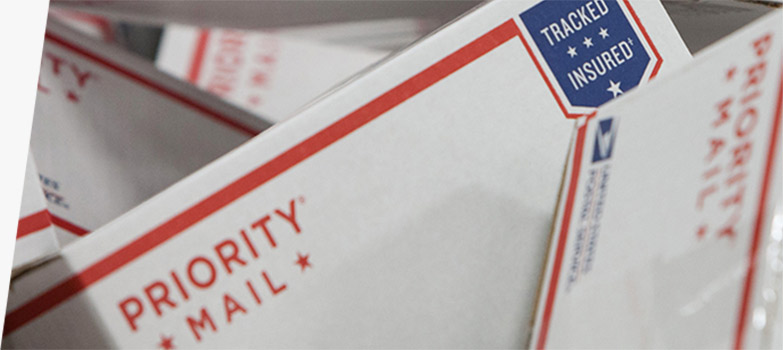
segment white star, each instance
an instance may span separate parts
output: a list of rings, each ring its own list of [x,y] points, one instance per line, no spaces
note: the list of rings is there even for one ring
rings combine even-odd
[[[577,55],[576,49],[574,47],[570,47],[569,45],[567,53],[570,57],[573,57]]]
[[[602,27],[601,29],[600,27],[599,36],[601,36],[603,40],[604,39],[609,36],[607,29]]]
[[[589,38],[585,37],[583,43],[587,48],[593,46],[592,39],[593,38]]]
[[[616,83],[612,80],[610,80],[610,87],[606,90],[613,93],[613,98],[623,93],[623,92],[620,88],[620,86],[621,82]]]

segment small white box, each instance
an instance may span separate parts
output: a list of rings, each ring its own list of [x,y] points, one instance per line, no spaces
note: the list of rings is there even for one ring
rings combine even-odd
[[[780,144],[783,92],[783,12],[777,9],[697,54],[694,60],[677,73],[604,106],[578,130],[578,136],[569,161],[552,239],[531,348],[757,348],[764,345],[760,342],[765,300],[759,272],[766,270],[764,257],[775,207],[781,197]]]

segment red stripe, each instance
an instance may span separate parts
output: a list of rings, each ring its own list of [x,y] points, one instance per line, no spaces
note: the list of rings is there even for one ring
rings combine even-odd
[[[587,128],[587,123],[596,113],[594,112],[586,118],[585,123],[578,130],[573,157],[573,163],[570,181],[557,245],[553,267],[551,274],[549,288],[547,293],[544,312],[542,318],[542,322],[536,347],[538,349],[543,349],[545,348],[548,329],[554,304],[563,257],[572,214],[574,201],[578,185],[586,130]]]
[[[89,233],[89,231],[60,217],[50,213],[47,209],[45,209],[25,217],[19,220],[17,235],[17,240],[25,236],[43,229],[52,224],[79,236],[83,236]]]
[[[107,41],[113,41],[114,37],[111,23],[104,17],[86,13],[67,10],[56,10],[54,14],[73,20],[82,22],[98,28],[101,33],[104,40]]]
[[[657,60],[656,64],[653,69],[651,73],[650,79],[654,78],[658,73],[663,62],[663,59],[659,53],[653,42],[650,38],[645,28],[642,24],[639,18],[634,10],[631,5],[629,0],[624,0],[625,4],[634,20],[637,24],[644,37],[649,44]]]
[[[85,57],[96,63],[100,64],[109,69],[156,92],[166,96],[187,106],[202,113],[207,116],[236,130],[251,136],[257,135],[260,132],[248,127],[229,117],[223,115],[185,96],[171,90],[122,66],[74,44],[49,31],[46,31],[45,38]]]
[[[44,209],[40,211],[32,214],[20,219],[18,223],[17,236],[17,240],[28,235],[41,230],[51,225],[52,224],[47,210]]]
[[[114,42],[114,31],[110,22],[106,18],[102,17],[98,17],[96,20],[102,34],[103,40],[109,42]]]
[[[553,85],[546,74],[542,66],[534,54],[532,49],[520,31],[519,36],[530,57],[531,57],[535,65],[545,82],[552,95],[553,95],[559,107],[563,113],[567,118],[576,118],[582,116],[581,114],[573,114],[568,112],[558,93],[556,91]]]
[[[189,71],[187,77],[188,81],[194,84],[197,84],[199,77],[208,40],[210,31],[206,29],[200,29],[198,35]]]
[[[89,233],[89,231],[85,229],[62,218],[50,213],[49,215],[51,219],[51,223],[74,234],[79,236],[83,236]]]
[[[748,259],[748,265],[743,290],[735,337],[734,349],[741,349],[743,344],[744,332],[746,326],[749,304],[751,300],[755,270],[757,262],[757,255],[762,233],[764,227],[767,208],[768,195],[778,142],[781,125],[781,118],[783,118],[783,70],[782,68],[773,122],[766,162],[766,166],[762,181],[762,185],[752,239]]]
[[[477,39],[334,123],[196,204],[165,222],[127,245],[56,285],[13,311],[7,314],[4,335],[8,335],[37,317],[69,299],[105,277],[232,202],[250,191],[255,189],[386,112],[441,80],[505,42],[517,36],[519,31],[513,21],[509,20]]]

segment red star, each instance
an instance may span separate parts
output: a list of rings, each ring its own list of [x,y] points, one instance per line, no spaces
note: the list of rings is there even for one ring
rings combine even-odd
[[[259,106],[261,103],[261,99],[259,96],[255,95],[248,97],[248,103],[252,105],[253,106]]]
[[[697,237],[700,239],[702,239],[705,235],[707,231],[707,227],[705,226],[700,226],[698,229],[697,233]]]
[[[74,103],[78,103],[79,102],[79,98],[74,92],[69,90],[68,92],[67,90],[67,98]]]
[[[727,226],[719,231],[719,236],[720,238],[725,237],[732,239],[736,236],[736,232],[734,230],[733,226]]]
[[[300,265],[302,273],[308,267],[312,268],[312,266],[309,261],[309,254],[302,255],[302,254],[297,252],[298,259],[295,263],[295,264]]]
[[[726,73],[726,80],[732,80],[736,72],[737,68],[735,67],[731,67]]]
[[[266,73],[264,72],[256,72],[252,75],[251,79],[252,83],[251,81],[252,86],[263,86],[267,85],[268,77]]]
[[[261,61],[266,64],[272,64],[276,62],[276,58],[274,56],[270,55],[264,55],[262,56],[261,57]]]
[[[159,348],[163,350],[170,350],[175,349],[174,345],[173,344],[173,336],[168,337],[161,335],[161,341],[158,345]]]

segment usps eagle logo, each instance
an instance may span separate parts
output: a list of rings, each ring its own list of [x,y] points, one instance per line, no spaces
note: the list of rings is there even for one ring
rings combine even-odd
[[[523,42],[565,115],[572,118],[590,113],[597,107],[655,76],[663,60],[648,37],[642,24],[628,1],[604,0],[576,1],[545,0],[519,14],[524,27]],[[530,47],[529,40],[537,50]]]
[[[599,121],[596,130],[593,148],[592,164],[598,162],[611,158],[617,131],[617,123],[614,122],[614,118],[609,118]]]

